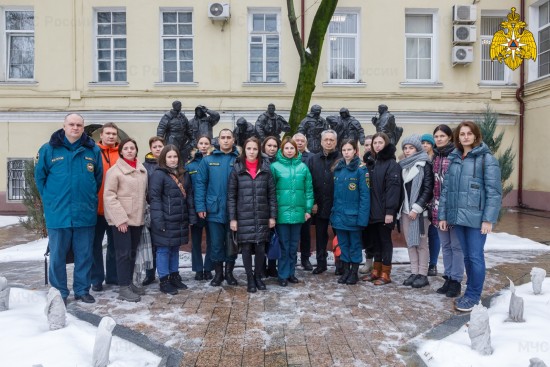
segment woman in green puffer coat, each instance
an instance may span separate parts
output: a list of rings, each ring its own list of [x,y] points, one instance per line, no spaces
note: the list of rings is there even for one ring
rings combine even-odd
[[[271,164],[271,169],[275,183],[277,196],[278,214],[276,227],[281,247],[281,257],[278,264],[278,281],[281,286],[287,286],[288,282],[295,283],[300,282],[295,276],[295,269],[297,258],[297,248],[300,234],[301,225],[310,218],[313,204],[313,196],[312,179],[309,169],[301,160],[301,156],[293,139],[288,137],[283,139],[280,149],[277,154],[277,161]]]

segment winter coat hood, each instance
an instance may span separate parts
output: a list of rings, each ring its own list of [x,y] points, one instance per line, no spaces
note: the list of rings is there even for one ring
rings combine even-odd
[[[65,131],[62,129],[58,130],[52,134],[50,139],[49,144],[56,147],[66,145],[65,142]],[[96,144],[94,140],[85,133],[83,133],[79,140],[80,141],[80,145],[87,148],[93,148]]]

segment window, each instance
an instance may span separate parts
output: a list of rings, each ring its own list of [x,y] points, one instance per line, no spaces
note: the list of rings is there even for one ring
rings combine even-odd
[[[353,13],[341,13],[335,12],[331,20],[329,27],[329,40],[330,44],[329,49],[329,80],[339,82],[354,82],[358,80],[358,54],[358,15]]]
[[[277,83],[281,80],[279,76],[280,70],[280,35],[279,37],[280,28],[279,13],[250,13],[249,30],[249,82],[270,82]]]
[[[7,80],[25,80],[34,79],[34,11],[5,11],[5,15],[6,63],[6,69],[5,71]]]
[[[126,11],[97,11],[96,15],[97,26],[96,30],[97,70],[97,82],[125,82],[127,78],[126,29]]]
[[[506,13],[502,16],[481,16],[481,28],[480,32],[481,46],[481,82],[491,83],[494,82],[499,82],[503,83],[508,80],[509,74],[507,71],[509,69],[504,65],[506,64],[491,60],[491,42],[493,39],[493,35],[501,29],[500,24],[506,17]]]
[[[538,54],[537,58],[538,64],[538,77],[546,76],[550,74],[550,2],[546,2],[538,7],[538,12],[538,45]]]
[[[26,167],[26,163],[32,161],[29,159],[8,159],[7,165],[8,181],[8,200],[23,200],[24,193],[26,186],[25,178],[24,173]]]
[[[418,82],[432,82],[436,79],[434,74],[435,62],[433,58],[435,54],[434,49],[435,45],[434,14],[406,14],[405,26],[406,48],[406,80]]]
[[[162,37],[161,41],[162,45],[162,81],[167,83],[180,82],[193,82],[193,42],[192,11],[165,11],[161,13],[162,21]]]

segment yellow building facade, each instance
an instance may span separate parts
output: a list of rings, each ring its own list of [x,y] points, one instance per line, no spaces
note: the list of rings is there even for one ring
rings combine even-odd
[[[62,123],[64,115],[70,111],[81,112],[87,125],[114,122],[129,135],[137,139],[141,154],[147,152],[148,137],[155,135],[158,122],[173,100],[181,100],[187,117],[191,119],[198,104],[220,112],[221,120],[213,132],[225,127],[233,128],[235,121],[241,116],[252,122],[273,102],[279,114],[288,117],[299,73],[299,58],[290,31],[286,0],[236,1],[209,2],[185,0],[80,0],[0,0],[0,163],[0,214],[21,210],[21,168],[23,160],[34,157],[38,149]],[[550,164],[543,149],[550,135],[544,123],[550,114],[550,46],[549,1],[527,1],[523,10],[519,1],[493,0],[460,3],[430,0],[380,2],[367,0],[340,0],[325,39],[315,90],[310,103],[323,106],[322,116],[336,114],[341,107],[347,107],[369,133],[376,132],[370,121],[379,104],[387,104],[406,135],[431,132],[440,123],[454,126],[464,119],[477,120],[488,106],[498,114],[500,131],[505,131],[504,147],[511,145],[516,153],[521,148],[520,132],[523,126],[522,180],[518,177],[519,157],[511,181],[516,189],[522,185],[521,203],[533,208],[550,209]],[[521,104],[515,94],[522,85],[521,70],[512,71],[488,58],[491,37],[514,5],[524,17],[539,47],[537,61],[525,61],[524,75],[523,122],[520,118]],[[299,26],[304,28],[306,41],[318,4],[315,0],[294,0]],[[511,205],[517,204],[518,193],[515,189],[506,202]]]

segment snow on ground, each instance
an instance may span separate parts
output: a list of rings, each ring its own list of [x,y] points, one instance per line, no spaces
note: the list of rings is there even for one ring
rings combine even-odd
[[[542,295],[534,295],[532,288],[532,282],[516,287],[516,295],[524,299],[524,323],[504,322],[508,317],[508,311],[511,294],[510,290],[506,290],[503,294],[494,299],[488,311],[490,317],[491,339],[493,354],[489,356],[482,356],[470,348],[471,343],[468,334],[468,326],[466,325],[453,334],[441,340],[426,340],[420,339],[421,344],[418,349],[418,353],[429,367],[449,366],[460,367],[467,367],[471,366],[484,367],[529,366],[529,359],[537,357],[550,366],[550,278],[546,278],[543,283]]]
[[[97,328],[67,313],[67,327],[51,332],[44,311],[46,303],[46,291],[32,291],[16,288],[12,288],[10,292],[10,309],[0,313],[0,341],[0,353],[3,366],[31,366],[35,365],[63,367],[76,366],[92,366],[92,355]],[[119,367],[157,366],[161,358],[119,337],[113,337],[111,344],[110,361],[109,367]]]
[[[550,251],[550,246],[545,245],[528,239],[505,233],[493,233],[488,236],[485,248],[487,261],[489,267],[497,265],[503,251],[525,251],[525,256],[533,255],[528,251]],[[21,245],[11,247],[0,251],[0,262],[23,261],[42,261],[47,247],[47,239],[42,239]],[[393,263],[405,263],[409,261],[408,253],[406,248],[395,248],[393,255]],[[191,267],[191,253],[180,250],[180,256],[179,267]],[[329,264],[334,264],[334,257],[330,251],[327,259]],[[506,259],[508,262],[521,261],[518,257],[510,259]],[[240,255],[237,261],[237,266],[242,266],[242,261]],[[314,255],[309,258],[314,266],[316,263]],[[495,252],[497,255],[494,260],[490,252]],[[300,263],[299,254],[298,256],[298,263]]]
[[[20,220],[22,220],[26,219],[26,217],[10,216],[0,216],[0,227],[4,227],[12,225],[19,224],[20,222]]]

